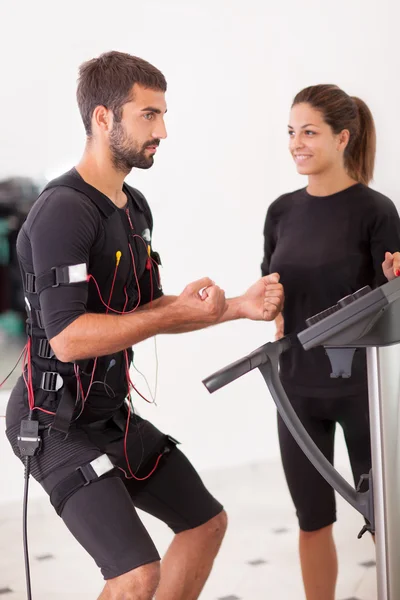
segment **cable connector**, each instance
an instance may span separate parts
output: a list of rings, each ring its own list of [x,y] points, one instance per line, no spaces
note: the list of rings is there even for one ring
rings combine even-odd
[[[18,441],[18,446],[22,457],[23,456],[35,456],[39,450],[41,445],[41,438],[39,434],[39,425],[38,421],[25,419],[21,421],[20,433],[17,439]]]

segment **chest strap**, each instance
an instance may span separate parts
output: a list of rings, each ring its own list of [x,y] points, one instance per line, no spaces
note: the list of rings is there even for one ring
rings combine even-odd
[[[57,372],[47,371],[41,373],[41,377],[39,386],[40,390],[49,393],[56,393],[58,402],[55,417],[49,429],[49,436],[53,430],[61,433],[67,437],[76,406],[76,391],[77,381],[75,376],[62,376]]]

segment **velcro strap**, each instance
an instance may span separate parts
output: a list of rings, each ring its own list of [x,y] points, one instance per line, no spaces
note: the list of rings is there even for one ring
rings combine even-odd
[[[61,284],[69,283],[69,278],[68,267],[52,267],[50,270],[36,277],[36,291],[39,295],[44,289],[51,287],[57,287]]]
[[[37,276],[31,273],[26,273],[26,291],[30,293],[35,293],[39,294],[44,290],[50,287],[56,288],[60,285],[66,284],[83,282],[87,281],[87,268],[85,263],[65,266],[61,267],[53,267],[48,271]]]
[[[56,486],[51,493],[50,500],[57,513],[60,515],[67,499],[73,495],[78,489],[87,485],[97,477],[93,469],[91,474],[89,469],[90,465],[85,465],[85,467],[80,467],[59,483]]]
[[[36,317],[37,325],[40,329],[44,329],[44,327],[42,319],[42,315],[41,310],[37,310],[35,311]]]
[[[63,381],[64,384],[62,388],[61,395],[54,420],[50,427],[49,434],[54,430],[63,434],[67,437],[69,429],[76,405],[76,388],[77,382],[75,377],[67,378]],[[75,387],[75,391],[71,391],[73,387]]]
[[[79,467],[72,473],[56,485],[50,495],[50,500],[57,513],[60,515],[67,500],[77,491],[82,487],[85,487],[106,473],[114,469],[114,466],[105,454],[103,455],[89,463],[88,463]],[[101,468],[96,468],[96,463],[103,463],[98,466]]]

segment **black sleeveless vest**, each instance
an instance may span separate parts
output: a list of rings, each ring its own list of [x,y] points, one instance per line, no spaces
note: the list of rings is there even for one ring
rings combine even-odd
[[[69,172],[47,184],[42,193],[59,186],[69,187],[82,193],[95,205],[101,216],[103,239],[102,246],[91,253],[86,272],[95,278],[104,302],[108,305],[116,264],[116,252],[122,252],[118,268],[110,306],[119,312],[132,310],[140,301],[140,288],[137,284],[148,267],[152,268],[151,257],[159,263],[159,256],[151,250],[149,235],[147,239],[142,238],[143,232],[151,233],[153,224],[150,209],[143,195],[134,188],[124,185],[124,190],[128,198],[126,210],[119,209],[104,195],[77,175]],[[56,358],[45,335],[42,321],[39,296],[41,291],[49,286],[70,285],[68,266],[55,265],[51,270],[37,277],[35,273],[26,273],[20,264],[24,283],[28,316],[27,328],[31,341],[32,376],[35,395],[35,405],[41,405],[45,398],[49,401],[49,394],[56,413],[52,428],[67,434],[70,423],[81,407],[76,405],[77,385],[74,367],[79,366],[83,388],[85,395],[92,377],[94,359],[79,361],[75,363],[63,363]],[[125,373],[126,361],[124,351],[98,358],[93,380],[99,382],[92,385],[81,420],[98,420],[121,406],[128,391]],[[101,301],[95,284],[92,279],[89,283],[87,313],[106,313],[107,309]],[[128,358],[130,364],[133,354],[129,347]]]

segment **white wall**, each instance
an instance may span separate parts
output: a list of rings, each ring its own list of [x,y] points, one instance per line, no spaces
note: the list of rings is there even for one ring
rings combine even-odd
[[[132,173],[128,181],[142,189],[151,203],[155,219],[155,245],[164,260],[163,279],[166,293],[178,293],[187,283],[204,275],[214,278],[230,296],[239,294],[258,277],[262,253],[262,228],[267,206],[280,194],[306,184],[296,173],[288,154],[286,128],[291,98],[304,86],[317,83],[335,83],[367,101],[375,116],[378,133],[378,159],[374,186],[399,202],[397,110],[400,101],[397,4],[385,0],[338,0],[334,3],[311,1],[204,0],[196,2],[181,0],[120,1],[112,4],[103,0],[61,3],[39,0],[35,2],[9,3],[1,18],[0,176],[19,174],[40,177],[56,175],[74,164],[82,152],[84,136],[74,97],[78,64],[104,51],[118,49],[142,56],[160,68],[168,78],[168,139],[162,143],[152,170]],[[183,336],[159,339],[160,372],[158,409],[139,404],[140,411],[183,442],[186,451],[200,469],[278,457],[274,408],[260,375],[253,373],[211,397],[202,386],[200,379],[273,337],[271,324],[239,322]],[[151,376],[155,359],[151,341],[138,348],[138,364]],[[339,452],[339,462],[344,460],[344,452]]]

